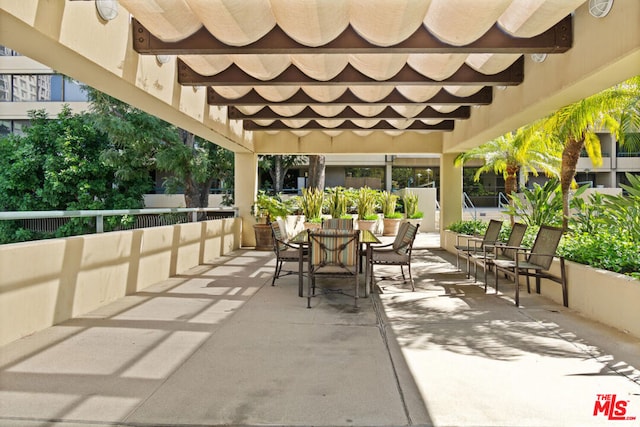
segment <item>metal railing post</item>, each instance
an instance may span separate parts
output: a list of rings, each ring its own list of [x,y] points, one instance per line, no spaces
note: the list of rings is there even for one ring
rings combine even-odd
[[[96,233],[103,233],[104,231],[104,220],[103,222],[104,216],[102,215],[96,215]]]

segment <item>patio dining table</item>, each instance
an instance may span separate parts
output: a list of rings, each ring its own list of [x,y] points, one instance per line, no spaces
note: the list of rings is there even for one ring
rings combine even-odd
[[[370,273],[369,270],[369,258],[371,255],[371,244],[380,244],[381,242],[371,230],[360,230],[360,242],[362,246],[360,260],[360,270],[362,273],[362,266],[363,262],[362,258],[362,254],[364,254],[366,258],[364,263],[365,283],[365,297],[369,297],[369,281],[367,280]],[[305,229],[294,236],[289,243],[298,244],[300,253],[299,260],[299,269],[298,274],[299,286],[298,293],[299,297],[303,297],[303,271],[304,267],[303,254],[304,250],[309,246],[307,229]]]

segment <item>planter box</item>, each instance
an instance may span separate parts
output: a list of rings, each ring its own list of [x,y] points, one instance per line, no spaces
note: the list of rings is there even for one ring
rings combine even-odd
[[[628,276],[565,260],[569,301],[569,307],[592,319],[640,337],[640,281]],[[562,305],[561,286],[548,280],[542,280],[541,294]],[[560,271],[558,259],[554,261],[550,269],[552,274],[558,275]]]
[[[567,280],[569,307],[589,318],[629,333],[640,338],[640,310],[638,306],[640,302],[640,281],[628,276],[569,261],[565,261]],[[562,306],[562,293],[560,284],[542,278],[541,285],[541,294]],[[441,234],[441,246],[449,252],[456,254],[455,246],[457,233],[446,230]],[[559,277],[560,273],[559,261],[555,259],[550,269],[550,273]],[[532,279],[532,292],[535,292],[535,285]],[[524,276],[521,283],[526,283]]]

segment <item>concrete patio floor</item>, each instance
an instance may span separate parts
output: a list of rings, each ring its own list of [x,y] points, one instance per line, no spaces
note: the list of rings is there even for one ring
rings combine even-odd
[[[336,293],[313,299],[311,310],[297,294],[297,277],[287,275],[270,286],[275,257],[269,252],[241,250],[124,298],[88,314],[24,338],[0,348],[0,426],[255,426],[260,425],[313,426],[640,426],[640,340],[587,319],[540,296],[521,293],[521,308],[512,305],[513,285],[500,282],[504,295],[485,294],[483,288],[455,269],[455,257],[439,249],[437,235],[422,233],[417,238],[413,267],[417,291],[397,281],[380,281],[380,293],[360,300],[360,309],[353,309],[353,299]],[[625,410],[622,420],[609,419],[604,409],[593,412],[600,395],[614,396]]]

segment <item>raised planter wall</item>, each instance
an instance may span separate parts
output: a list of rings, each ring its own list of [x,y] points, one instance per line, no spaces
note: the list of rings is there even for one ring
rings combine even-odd
[[[578,312],[586,317],[629,333],[640,339],[640,281],[627,276],[569,261],[565,261],[565,266],[567,277],[569,308]],[[541,282],[541,294],[562,306],[562,301],[561,285],[544,278]],[[456,233],[446,230],[441,235],[441,247],[455,255]],[[555,259],[549,271],[559,277],[560,273],[559,261]],[[532,292],[535,292],[535,279],[531,279]],[[523,277],[521,283],[526,283]]]
[[[91,311],[126,295],[140,291],[149,286],[239,248],[241,225],[241,218],[225,219],[133,230],[12,244],[0,245],[0,335],[0,345],[4,344],[69,319]]]

